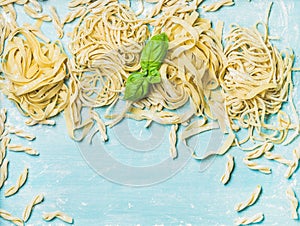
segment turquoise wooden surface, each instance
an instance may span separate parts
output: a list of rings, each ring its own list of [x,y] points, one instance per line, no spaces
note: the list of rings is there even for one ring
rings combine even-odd
[[[251,171],[242,163],[243,152],[234,148],[230,151],[236,158],[236,167],[228,186],[224,186],[218,181],[224,172],[226,159],[222,157],[213,159],[208,162],[200,162],[190,159],[176,175],[167,177],[162,182],[147,186],[136,187],[123,185],[108,180],[96,173],[86,161],[78,145],[68,137],[62,114],[55,118],[57,125],[53,127],[45,126],[25,127],[24,122],[25,118],[18,112],[15,106],[2,95],[1,100],[1,107],[8,108],[8,122],[31,132],[37,136],[36,141],[28,142],[16,137],[12,136],[12,143],[21,143],[35,148],[40,152],[40,156],[33,157],[20,153],[8,152],[7,157],[10,161],[9,170],[9,178],[4,188],[0,190],[0,208],[4,209],[19,217],[26,205],[36,194],[43,193],[46,200],[40,205],[36,206],[30,219],[26,225],[67,225],[57,220],[50,222],[44,222],[41,217],[43,212],[53,211],[59,209],[74,217],[74,225],[82,226],[91,225],[233,225],[234,219],[240,216],[249,216],[262,211],[265,215],[265,219],[262,225],[299,225],[299,221],[291,220],[290,204],[285,195],[286,188],[291,184],[300,199],[300,188],[298,182],[300,178],[299,170],[289,181],[283,177],[286,168],[276,163],[268,161],[260,161],[272,167],[272,175],[265,175]],[[131,137],[126,130],[122,139],[118,139],[118,130],[109,130],[110,140],[104,147],[105,151],[116,160],[130,166],[153,166],[167,159],[169,155],[168,151],[167,130],[161,133],[163,138],[161,142],[151,140],[151,131],[145,130],[142,123],[130,121],[125,123],[135,135],[135,139],[144,141],[145,145],[149,150],[144,152],[135,150],[131,147],[126,146],[126,139]],[[287,47],[293,48],[297,56],[295,66],[300,66],[298,55],[300,51],[299,37],[300,19],[300,1],[294,0],[273,0],[274,4],[270,19],[270,29],[271,35],[281,36],[281,40],[273,42],[280,48]],[[230,23],[236,22],[244,26],[251,26],[256,22],[264,18],[269,1],[254,0],[250,2],[243,0],[236,0],[236,6],[223,8],[217,13],[201,13],[201,15],[214,21],[218,19],[225,21],[225,34]],[[248,198],[250,194],[259,183],[263,186],[263,193],[255,205],[239,214],[234,211],[235,204]],[[29,167],[29,176],[26,184],[16,195],[4,199],[4,190],[14,184],[17,178],[25,166]],[[276,146],[274,150],[288,158],[292,158],[291,150],[299,145],[300,140],[298,139],[289,146]],[[209,142],[213,139],[210,132],[195,139],[199,151],[207,148]],[[48,5],[55,5],[60,15],[66,14],[66,1],[50,0],[44,3],[45,10]],[[296,106],[299,107],[299,73],[294,73],[294,83],[296,87],[294,93]],[[55,39],[57,35],[52,28],[52,24],[46,24],[42,26],[46,35]],[[31,21],[18,7],[18,21]],[[133,175],[119,171],[122,178],[131,178]],[[0,225],[11,225],[6,221],[0,220]],[[149,143],[155,145],[154,150],[150,151]],[[154,183],[156,176],[149,174],[147,178],[152,177]],[[72,29],[72,24],[65,26],[68,30]],[[67,37],[62,41],[67,44]],[[105,159],[98,164],[105,164]],[[139,175],[142,179],[146,175]]]

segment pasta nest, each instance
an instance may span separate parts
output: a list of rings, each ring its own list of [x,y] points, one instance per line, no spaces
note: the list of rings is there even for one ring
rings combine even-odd
[[[237,130],[241,127],[250,129],[249,135],[252,136],[254,128],[260,138],[265,138],[276,142],[282,142],[290,125],[289,116],[285,113],[281,111],[282,104],[288,100],[288,95],[292,88],[291,72],[294,58],[293,52],[287,50],[279,52],[277,48],[272,45],[269,39],[266,24],[260,23],[252,28],[244,28],[237,25],[232,25],[230,33],[226,39],[225,53],[227,60],[227,64],[221,74],[219,79],[225,95],[226,114],[228,114],[232,128]],[[270,120],[271,114],[277,114],[278,121],[278,125],[272,125]],[[259,26],[263,28],[264,32],[260,31]]]
[[[66,107],[69,99],[69,94],[68,89],[64,82],[67,77],[67,65],[66,67],[67,57],[60,43],[59,42],[51,43],[44,43],[39,41],[34,34],[24,28],[18,28],[10,34],[4,53],[3,52],[2,68],[6,82],[0,87],[7,96],[16,103],[19,109],[22,113],[36,121],[42,121],[56,115]]]
[[[119,92],[130,73],[140,69],[139,61],[139,57],[145,42],[149,36],[149,31],[147,26],[137,18],[131,8],[126,5],[117,3],[119,1],[109,1],[89,10],[82,16],[78,24],[70,35],[71,39],[69,46],[72,56],[70,67],[71,75],[71,81],[74,87],[78,85],[80,88],[79,96],[84,106],[94,107],[105,106],[111,104],[119,96]]]

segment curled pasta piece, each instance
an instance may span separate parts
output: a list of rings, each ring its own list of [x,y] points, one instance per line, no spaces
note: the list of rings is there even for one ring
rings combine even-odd
[[[298,219],[298,215],[297,211],[298,205],[298,201],[296,197],[295,193],[291,187],[287,187],[289,188],[286,191],[286,195],[289,200],[291,204],[292,218],[294,219]]]
[[[73,222],[73,218],[67,215],[67,214],[60,211],[56,211],[54,212],[44,213],[43,215],[43,219],[46,221],[50,221],[54,219],[55,218],[57,218],[65,222],[72,224]]]
[[[52,19],[49,15],[45,14],[39,14],[37,11],[27,4],[25,4],[24,7],[24,12],[29,16],[35,19],[38,19],[49,22],[53,20]]]
[[[235,210],[239,212],[252,205],[257,201],[261,193],[262,189],[262,188],[259,184],[251,194],[250,198],[244,202],[239,203],[235,206]]]
[[[273,152],[266,152],[265,154],[264,152],[264,157],[270,160],[274,160],[275,161],[286,165],[289,166],[292,164],[292,161],[286,159],[281,156],[282,155],[271,153]]]
[[[28,126],[33,126],[38,124],[45,125],[53,126],[57,123],[53,120],[48,120],[50,119],[46,120],[38,121],[34,120],[31,118],[29,118],[29,119],[25,121],[25,124]]]
[[[251,152],[247,153],[246,158],[246,159],[250,160],[252,159],[256,159],[260,157],[265,153],[269,151],[273,148],[274,145],[271,143],[266,143],[262,145],[262,146]]]
[[[36,156],[40,154],[34,149],[30,147],[26,147],[19,144],[8,144],[7,147],[10,151],[19,152],[23,152],[29,155],[31,155]]]
[[[178,128],[178,124],[174,124],[176,125],[172,125],[171,128],[169,135],[170,149],[169,148],[170,154],[170,155],[173,159],[177,158],[178,154],[177,148],[176,147],[177,139],[177,135],[176,133]]]
[[[11,125],[7,124],[6,123],[6,128],[7,128],[9,133],[11,134],[15,134],[15,135],[26,139],[30,141],[34,140],[36,138],[35,135],[33,135],[21,129],[19,129]]]
[[[40,13],[44,10],[43,9],[40,3],[36,0],[29,0],[29,1],[32,5],[34,8],[36,12]]]
[[[221,181],[224,185],[228,183],[229,179],[230,181],[231,174],[234,168],[234,157],[232,155],[228,154],[226,155],[228,160],[226,164],[226,169],[224,174],[221,178]]]
[[[44,198],[43,194],[38,194],[40,195],[35,196],[31,202],[26,206],[23,212],[23,213],[22,217],[24,222],[27,222],[30,217],[32,212],[34,208],[34,206],[35,206],[43,202]]]
[[[3,107],[0,111],[0,137],[1,139],[5,129],[6,113],[6,109],[4,108]]]
[[[18,226],[24,226],[24,224],[23,220],[19,218],[12,215],[12,214],[5,210],[1,209],[0,210],[0,217],[4,219],[5,220],[9,221],[14,224]]]
[[[259,213],[252,216],[248,217],[242,217],[235,220],[235,225],[247,225],[251,224],[258,223],[262,222],[264,220],[264,216],[263,213]]]
[[[97,125],[97,128],[93,135],[92,134],[91,139],[94,135],[96,133],[99,131],[101,136],[102,141],[104,142],[108,140],[106,128],[106,125],[105,124],[98,114],[93,110],[92,111],[91,109],[90,114],[93,120],[95,120]]]
[[[225,6],[231,6],[235,4],[234,0],[221,0],[219,1],[207,6],[205,4],[203,7],[204,11],[208,12],[212,12],[216,11],[222,7]]]
[[[0,189],[2,188],[4,184],[7,179],[8,175],[8,167],[9,161],[6,159],[5,158],[0,167]]]
[[[2,165],[3,161],[5,158],[6,154],[6,150],[8,145],[10,141],[10,138],[6,136],[1,140],[0,147],[0,166]]]
[[[58,16],[56,8],[54,6],[50,6],[49,8],[51,15],[53,19],[52,20],[54,27],[57,33],[59,38],[61,39],[64,36],[63,25],[60,20],[59,16]]]
[[[77,7],[76,9],[69,12],[65,17],[62,22],[62,24],[65,24],[73,22],[76,18],[78,18],[82,16],[86,13],[86,8],[84,7]]]
[[[251,161],[246,158],[244,158],[243,161],[244,163],[249,169],[256,170],[263,173],[268,174],[272,173],[271,172],[271,168],[266,166],[260,165],[255,162]]]
[[[296,170],[298,168],[300,157],[300,153],[299,149],[294,149],[293,152],[293,159],[289,165],[287,171],[286,171],[284,176],[287,178],[290,178]]]
[[[19,177],[15,185],[7,189],[4,194],[6,198],[7,197],[11,196],[15,194],[19,191],[19,190],[25,183],[27,179],[28,175],[28,168],[25,168],[21,175]]]

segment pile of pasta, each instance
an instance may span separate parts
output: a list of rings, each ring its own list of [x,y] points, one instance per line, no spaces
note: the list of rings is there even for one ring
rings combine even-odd
[[[245,143],[248,139],[262,141],[268,141],[274,143],[282,143],[286,140],[285,144],[291,142],[299,132],[299,120],[292,99],[293,87],[291,75],[294,58],[294,53],[289,49],[279,52],[276,47],[271,44],[269,38],[267,25],[263,23],[258,23],[252,28],[244,28],[237,25],[232,25],[229,34],[226,38],[225,53],[227,59],[227,63],[219,79],[224,92],[225,100],[226,112],[230,121],[231,129],[237,131],[241,128],[248,128],[248,135],[241,143]],[[290,114],[282,110],[283,103],[289,101],[291,110]],[[287,140],[286,139],[289,129],[295,130],[295,134]],[[273,117],[277,118],[277,123],[271,120]],[[294,122],[291,122],[290,116],[294,117]]]
[[[2,59],[1,67],[4,74],[4,81],[1,85],[2,92],[10,99],[15,102],[20,111],[31,118],[26,123],[30,125],[40,122],[42,122],[56,115],[64,109],[68,103],[69,99],[69,93],[68,88],[65,83],[67,76],[67,57],[63,50],[62,46],[59,42],[47,43],[39,41],[35,35],[29,30],[25,28],[17,28],[9,35]]]
[[[81,139],[75,138],[74,131],[79,128],[90,128],[92,118],[88,118],[86,122],[82,122],[81,115],[81,111],[82,107],[94,108],[111,105],[119,98],[119,94],[125,83],[126,79],[130,73],[139,70],[139,56],[145,41],[149,36],[149,31],[147,26],[141,21],[139,21],[134,13],[128,6],[120,4],[116,1],[106,1],[102,2],[97,2],[97,7],[90,7],[90,13],[83,17],[70,35],[71,40],[69,48],[73,56],[69,63],[70,79],[70,101],[65,113],[69,134],[74,139]]]
[[[152,35],[165,31],[170,41],[170,48],[165,61],[160,70],[162,82],[154,86],[146,98],[135,103],[127,103],[127,106],[121,114],[108,113],[104,116],[113,120],[106,125],[113,126],[124,117],[132,118],[136,120],[147,120],[147,126],[153,121],[162,124],[177,124],[186,123],[194,116],[217,118],[221,119],[222,130],[226,130],[225,120],[221,113],[212,110],[210,104],[225,111],[222,106],[222,100],[219,89],[218,74],[223,70],[223,64],[226,60],[221,42],[221,25],[216,31],[212,29],[210,21],[200,18],[197,9],[199,1],[194,1],[190,4],[186,1],[166,1],[143,19],[138,19],[132,10],[126,5],[121,4],[116,1],[109,1],[87,6],[89,13],[81,18],[78,24],[70,35],[71,39],[69,48],[73,55],[69,65],[71,77],[70,82],[71,100],[65,114],[69,132],[73,139],[81,140],[93,125],[93,116],[83,120],[80,113],[83,107],[87,107],[91,109],[104,106],[109,106],[109,111],[122,97],[127,77],[133,72],[139,70],[139,56],[145,42],[150,36],[148,25],[153,26]],[[186,105],[190,105],[190,110],[183,114],[179,114],[173,111]],[[84,129],[81,137],[75,137],[74,132],[78,129]],[[153,19],[161,10],[163,16]],[[184,135],[186,139],[193,134],[189,133]]]

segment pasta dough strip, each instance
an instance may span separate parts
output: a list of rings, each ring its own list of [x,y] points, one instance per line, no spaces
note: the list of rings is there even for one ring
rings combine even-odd
[[[19,218],[14,216],[10,213],[5,210],[1,209],[0,210],[0,217],[8,221],[9,221],[14,224],[18,226],[24,226],[24,224],[23,220]]]
[[[67,223],[68,223],[72,224],[73,222],[73,218],[64,213],[60,211],[56,211],[54,212],[44,213],[43,215],[43,219],[46,221],[50,221],[54,219],[55,218],[57,218]]]
[[[34,208],[34,206],[35,206],[43,202],[44,198],[43,194],[38,194],[40,195],[35,196],[31,202],[26,206],[23,212],[22,217],[24,222],[27,222],[30,217],[32,212]]]
[[[252,193],[250,197],[247,201],[239,203],[235,206],[235,210],[239,212],[252,205],[257,201],[261,193],[262,189],[260,185],[258,185]]]
[[[291,187],[287,187],[289,188],[286,191],[286,195],[289,200],[291,204],[292,218],[294,219],[298,219],[298,215],[297,211],[298,205],[298,201],[296,197],[295,193]]]
[[[271,173],[271,169],[269,167],[260,165],[255,162],[251,161],[246,158],[244,158],[243,161],[244,164],[249,168],[253,170],[256,170],[265,174],[269,174]]]
[[[34,149],[30,147],[26,147],[18,144],[8,144],[7,147],[10,151],[19,152],[23,152],[29,155],[31,155],[36,156],[40,154]]]
[[[273,152],[266,152],[265,154],[264,152],[264,157],[270,160],[273,160],[286,165],[289,166],[292,164],[292,161],[286,159],[281,156],[282,155],[271,153]]]
[[[55,29],[57,33],[59,38],[61,39],[64,36],[63,25],[60,20],[59,16],[58,16],[56,8],[54,6],[50,6],[49,9],[52,16],[52,21]]]
[[[208,12],[212,12],[216,11],[222,7],[225,6],[231,6],[235,4],[234,0],[220,0],[220,1],[213,3],[212,4],[207,6],[205,4],[203,7],[204,11]]]
[[[228,160],[226,164],[226,169],[224,174],[221,178],[221,182],[225,185],[229,182],[231,175],[232,172],[234,168],[234,157],[232,155],[228,154],[226,155]]]
[[[0,166],[1,166],[5,158],[6,154],[6,150],[8,145],[10,141],[10,138],[6,136],[1,140],[0,147]]]
[[[172,125],[170,131],[169,135],[170,149],[169,148],[171,158],[173,159],[177,158],[178,155],[178,151],[176,147],[177,139],[177,135],[176,133],[178,129],[178,124],[174,124],[176,125]]]
[[[0,189],[2,188],[4,184],[7,179],[8,175],[8,165],[9,161],[6,159],[5,158],[0,167]]]
[[[4,196],[7,197],[11,196],[17,193],[19,190],[25,183],[27,179],[28,175],[28,168],[25,168],[24,170],[19,177],[16,184],[13,186],[9,188],[5,191]]]
[[[259,213],[257,214],[256,214],[250,217],[242,217],[235,220],[235,225],[247,225],[251,224],[258,223],[262,222],[264,220],[264,216],[263,213]]]
[[[284,176],[287,178],[290,178],[296,170],[298,167],[299,162],[300,158],[300,153],[299,149],[294,149],[293,152],[293,159],[291,163],[292,164],[289,164],[287,171],[286,171]]]
[[[6,125],[6,126],[8,130],[9,133],[11,134],[15,134],[16,136],[24,138],[30,141],[34,140],[36,137],[34,135],[30,134],[25,131],[21,129],[19,129],[11,125],[7,124]]]

